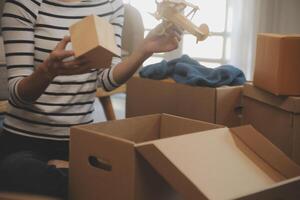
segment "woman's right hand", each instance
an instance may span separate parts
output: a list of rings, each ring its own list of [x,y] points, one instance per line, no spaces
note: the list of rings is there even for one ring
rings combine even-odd
[[[48,57],[41,66],[49,78],[51,80],[57,76],[60,75],[74,75],[86,73],[90,71],[91,69],[88,64],[87,60],[83,58],[76,58],[72,60],[68,61],[64,61],[64,59],[74,56],[74,51],[65,49],[68,43],[71,41],[69,36],[65,36],[57,45],[54,50],[50,53]]]

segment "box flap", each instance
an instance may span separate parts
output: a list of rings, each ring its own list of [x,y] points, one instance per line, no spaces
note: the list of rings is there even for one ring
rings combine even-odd
[[[247,125],[248,126],[243,126],[235,128],[232,128],[231,131],[233,133],[245,144],[254,152],[267,163],[286,178],[293,178],[299,176],[300,176],[300,167],[292,161],[281,151],[273,144],[251,126]]]
[[[247,83],[244,87],[244,96],[257,100],[270,105],[284,110],[289,112],[296,113],[300,113],[300,97],[284,96],[277,96],[260,89],[256,87],[251,83]]]
[[[144,143],[137,146],[138,150],[149,163],[186,199],[194,200],[205,199],[233,199],[257,192],[269,188],[278,182],[287,179],[267,163],[246,145],[234,134],[232,134],[228,128],[222,128],[213,130],[150,142]]]
[[[162,114],[152,114],[154,115],[141,116],[137,117],[105,122],[101,122],[92,124],[84,125],[79,126],[79,128],[85,129],[90,131],[94,131],[95,133],[102,134],[102,133],[107,135],[107,137],[113,137],[117,140],[125,140],[133,142],[131,143],[136,143],[148,141],[157,139],[160,135],[160,130]]]
[[[161,139],[166,138],[177,136],[185,134],[188,134],[196,132],[200,132],[218,128],[223,128],[224,126],[200,121],[171,115],[167,114],[162,114],[160,128],[160,137]]]
[[[259,192],[254,194],[248,195],[244,197],[236,199],[237,200],[286,200],[299,200],[300,194],[300,189],[299,191],[300,185],[300,176],[296,178],[290,179],[286,181],[281,182],[266,190],[263,190]]]

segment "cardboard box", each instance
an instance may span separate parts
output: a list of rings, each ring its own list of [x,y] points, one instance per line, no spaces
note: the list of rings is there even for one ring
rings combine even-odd
[[[1,192],[0,195],[0,199],[3,200],[62,200],[60,199],[51,197],[47,197],[34,195],[24,194],[8,193]]]
[[[243,105],[243,124],[251,124],[259,131],[277,146],[285,153],[296,161],[300,165],[300,97],[292,97],[276,96],[270,93],[264,91],[256,87],[251,84],[246,84],[244,88]]]
[[[291,200],[299,199],[300,195],[300,168],[253,128],[249,126],[230,129],[201,122],[163,114],[133,118],[129,119],[76,127],[71,129],[70,185],[71,199],[97,199],[114,200],[118,199],[127,200],[154,200],[176,200],[180,199],[193,200],[221,199],[260,200],[276,199]]]
[[[245,126],[231,129],[225,128],[217,129],[155,141],[139,144],[137,149],[144,157],[167,181],[177,191],[187,200],[229,199],[250,200],[272,200],[276,199],[289,200],[295,200],[300,198],[300,168],[271,143],[267,140],[251,126]]]
[[[223,125],[230,127],[241,125],[241,104],[242,86],[213,88],[203,87],[195,87],[187,85],[175,83],[173,80],[162,80],[162,81],[146,79],[136,76],[128,81],[127,88],[126,111],[126,117],[131,117],[159,113],[167,113],[175,115]]]
[[[296,96],[300,95],[300,80],[299,76],[300,72],[300,61],[299,57],[300,53],[300,35],[289,35],[267,34],[258,34],[257,45],[256,60],[254,78],[254,85],[260,88],[270,92],[277,95],[292,95]]]
[[[181,199],[175,191],[166,183],[162,177],[158,175],[140,155],[136,151],[136,147],[139,143],[201,131],[220,128],[221,126],[163,114],[161,115],[152,115],[116,121],[107,122],[90,125],[75,127],[71,129],[70,152],[70,199],[75,200],[94,200],[98,199],[113,200],[174,200]]]
[[[93,15],[84,18],[70,27],[70,33],[72,45],[76,57],[79,57],[83,56],[88,59],[91,63],[92,68],[103,68],[111,66],[112,58],[114,56],[120,56],[120,51],[116,46],[114,30],[112,25],[106,20],[97,16]]]

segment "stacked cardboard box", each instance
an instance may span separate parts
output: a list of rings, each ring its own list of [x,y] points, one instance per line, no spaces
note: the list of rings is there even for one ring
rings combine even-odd
[[[126,115],[126,117],[130,117],[161,113],[166,113],[179,116],[195,119],[212,123],[221,124],[230,127],[239,126],[241,123],[241,106],[242,86],[229,87],[229,86],[216,88],[200,87],[195,87],[187,85],[175,83],[173,80],[164,80],[160,81],[141,78],[138,76],[134,76],[127,84]]]
[[[298,116],[300,97],[278,97],[255,87],[248,83],[244,89],[244,123],[250,123],[258,127],[261,133],[251,126],[245,126],[233,128],[226,128],[222,126],[175,116],[167,114],[157,114],[75,127],[71,128],[70,155],[70,198],[76,200],[87,199],[92,200],[100,199],[113,200],[117,199],[132,200],[180,200],[184,199],[193,200],[222,199],[257,200],[271,200],[275,199],[292,200],[300,200],[300,167],[287,156],[295,157],[300,156],[297,143],[300,139],[298,135],[300,121]],[[170,80],[158,81],[143,79],[135,77],[128,83],[126,112],[127,117],[165,112],[195,119],[232,126],[238,126],[240,122],[241,93],[242,87],[204,88],[177,84]],[[265,65],[258,65],[257,71]],[[275,135],[270,130],[279,131]],[[287,71],[275,70],[284,74]],[[267,136],[271,141],[267,140],[263,135]],[[265,129],[260,127],[269,127]]]
[[[207,123],[164,114],[138,117],[122,120],[75,127],[71,129],[70,154],[70,198],[74,200],[94,200],[98,199],[113,200],[119,199],[126,200],[160,200],[179,200],[183,199],[194,200],[222,199],[259,200],[271,200],[275,199],[292,200],[300,199],[300,168],[252,127],[248,126],[230,129]]]
[[[257,42],[257,50],[255,71],[253,84],[246,84],[244,88],[243,105],[243,124],[251,124],[284,152],[300,164],[300,98],[294,95],[300,95],[300,61],[299,57],[300,53],[300,35],[295,35],[259,34]]]
[[[256,87],[251,84],[246,84],[244,88],[243,105],[244,105],[243,112],[243,124],[251,124],[290,157],[293,158],[300,164],[300,97],[282,96],[277,96],[260,89]]]
[[[259,34],[257,40],[257,45],[256,60],[254,76],[254,85],[258,87],[276,95],[299,96],[300,94],[300,61],[299,57],[300,53],[300,35],[290,35],[268,34]]]

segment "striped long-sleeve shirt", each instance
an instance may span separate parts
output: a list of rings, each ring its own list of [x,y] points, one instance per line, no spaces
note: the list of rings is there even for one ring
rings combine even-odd
[[[4,128],[8,131],[16,134],[43,139],[58,140],[69,140],[69,126],[92,123],[93,104],[95,97],[96,87],[101,86],[106,90],[112,90],[118,86],[112,76],[114,67],[120,60],[120,58],[113,58],[112,67],[101,70],[92,70],[88,73],[80,75],[66,76],[59,76],[55,78],[43,93],[38,100],[33,103],[29,103],[23,100],[18,93],[18,85],[23,78],[31,75],[35,69],[45,60],[57,44],[65,35],[69,35],[68,27],[86,16],[94,14],[106,19],[114,26],[116,43],[121,50],[121,39],[124,16],[124,9],[122,0],[84,0],[76,2],[66,2],[58,0],[6,0],[2,20],[2,31],[4,39],[6,58],[9,80],[9,89],[10,95],[8,111],[4,123]],[[67,45],[67,49],[72,49],[71,45]]]

